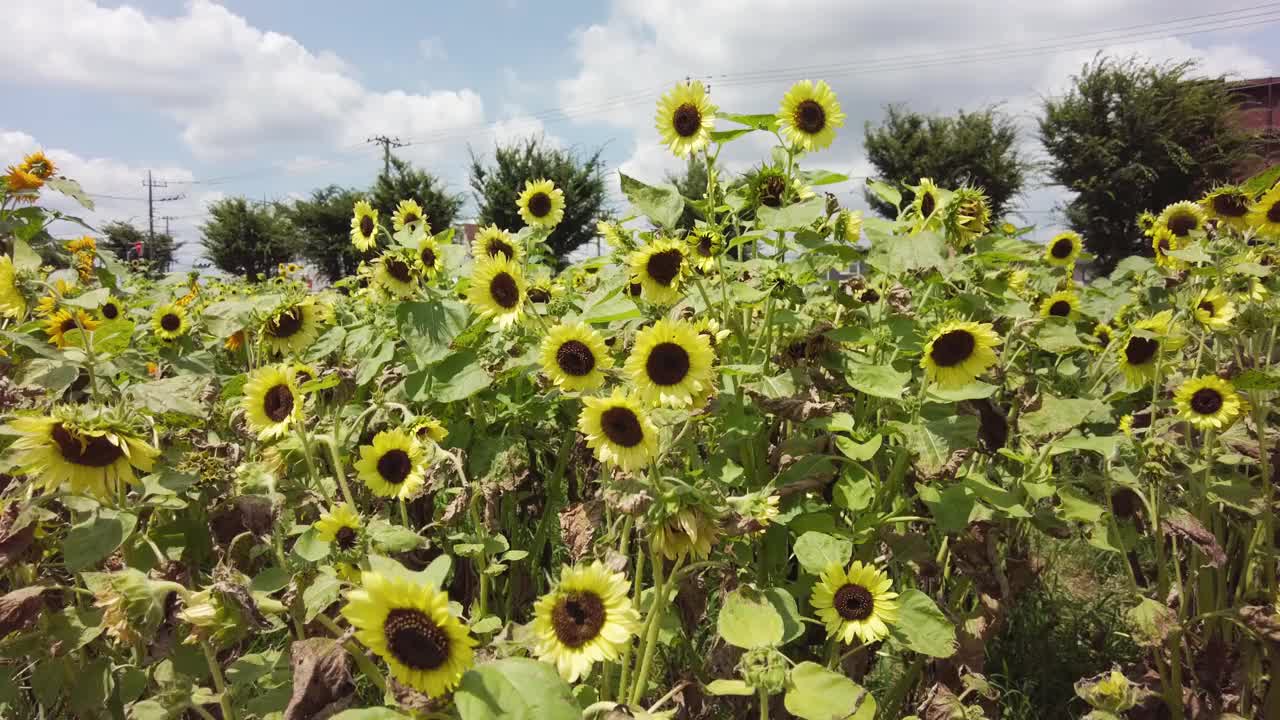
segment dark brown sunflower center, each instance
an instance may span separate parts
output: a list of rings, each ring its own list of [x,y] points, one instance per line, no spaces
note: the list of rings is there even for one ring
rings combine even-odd
[[[677,108],[674,112],[672,118],[672,124],[677,134],[683,137],[690,137],[697,133],[702,126],[702,114],[694,104],[686,103]]]
[[[643,285],[637,282],[633,282],[629,283],[627,291],[632,297],[639,297],[642,293]]]
[[[1126,359],[1130,365],[1142,365],[1150,362],[1160,347],[1155,339],[1134,336],[1129,339],[1124,350]]]
[[[696,247],[699,254],[705,257],[711,257],[713,254],[713,244],[711,238],[708,236],[704,236],[699,239]]]
[[[1167,254],[1172,248],[1171,244],[1167,238],[1162,238],[1158,243],[1158,254],[1163,255]]]
[[[1051,250],[1051,255],[1055,258],[1061,260],[1068,258],[1071,254],[1073,249],[1073,244],[1071,240],[1067,238],[1060,238],[1055,241]]]
[[[529,290],[528,295],[531,302],[539,304],[543,304],[549,302],[551,298],[551,294],[546,288],[540,287],[534,287]]]
[[[690,355],[679,343],[665,342],[657,345],[650,351],[646,363],[646,375],[654,383],[661,386],[670,386],[682,382],[688,375],[690,368]]]
[[[514,278],[509,273],[500,272],[491,279],[489,287],[491,298],[500,306],[506,309],[511,309],[518,305],[520,298],[519,288]]]
[[[486,248],[487,254],[491,257],[495,257],[500,254],[504,256],[508,259],[514,258],[514,250],[511,245],[500,239],[495,238],[488,241]]]
[[[449,657],[450,642],[448,634],[428,616],[420,610],[405,608],[395,608],[388,613],[383,625],[383,629],[388,650],[397,661],[414,670],[425,671],[435,670],[445,664]]]
[[[294,306],[272,318],[269,322],[267,327],[268,333],[277,338],[287,338],[292,336],[302,327],[304,313],[301,308]]]
[[[408,264],[397,258],[389,258],[385,260],[385,267],[388,274],[399,282],[406,283],[410,282],[411,278],[411,272]]]
[[[602,430],[611,442],[626,448],[633,447],[640,444],[644,438],[644,432],[638,417],[631,409],[624,407],[612,407],[603,412],[601,418]]]
[[[562,596],[552,610],[551,617],[552,625],[559,641],[570,648],[579,648],[597,637],[606,621],[606,609],[600,597],[596,593],[581,591],[573,591]]]
[[[388,484],[397,485],[403,482],[410,474],[412,467],[411,459],[405,451],[400,449],[392,449],[383,454],[377,464],[378,473]]]
[[[420,258],[423,265],[428,268],[432,268],[435,266],[436,258],[436,254],[432,248],[427,247],[420,250]]]
[[[556,362],[560,369],[570,375],[579,377],[587,375],[594,369],[596,362],[594,355],[589,347],[584,343],[574,338],[561,344],[556,353]]]
[[[867,288],[860,294],[859,298],[861,302],[871,304],[878,302],[880,295],[874,288]]]
[[[1111,337],[1110,331],[1104,328],[1095,330],[1095,336],[1101,343],[1105,345],[1110,343]]]
[[[75,319],[69,317],[63,321],[60,327],[60,332],[65,333],[78,329]]]
[[[1216,314],[1216,309],[1214,305],[1211,301],[1206,300],[1199,303],[1198,308],[1205,311],[1211,318]]]
[[[407,212],[404,216],[403,221],[406,225],[416,223],[421,219],[416,213],[411,212]]]
[[[293,410],[295,401],[291,390],[286,384],[280,384],[269,389],[264,395],[262,408],[265,415],[273,422],[281,422],[287,418]]]
[[[169,332],[175,332],[179,330],[181,326],[181,319],[176,313],[168,313],[163,315],[160,322],[162,328]]]
[[[807,134],[815,134],[820,132],[826,127],[826,113],[822,106],[816,100],[808,99],[798,104],[794,110],[793,117],[795,127]]]
[[[926,192],[921,199],[921,216],[926,218],[932,215],[936,207],[936,199],[932,192]]]
[[[67,429],[60,423],[53,426],[51,433],[52,439],[58,446],[62,456],[68,462],[87,467],[108,467],[124,455],[123,450],[104,437],[85,435]]]
[[[103,317],[109,320],[114,320],[119,316],[120,312],[119,307],[113,303],[108,303],[102,306],[101,310]]]
[[[1206,387],[1198,390],[1191,397],[1189,403],[1193,411],[1201,415],[1211,415],[1219,411],[1223,405],[1223,398],[1219,391],[1215,389]]]
[[[1266,213],[1267,220],[1272,223],[1280,223],[1280,201],[1273,203]]]
[[[930,356],[934,363],[941,367],[951,367],[961,364],[972,355],[976,347],[976,339],[969,331],[959,329],[948,332],[938,337],[933,343]]]
[[[543,192],[537,192],[530,197],[528,201],[528,210],[534,216],[540,218],[544,217],[550,213],[552,206],[552,201],[549,195]]]
[[[847,620],[864,620],[872,615],[874,608],[874,599],[872,593],[865,587],[854,584],[845,584],[835,594],[833,600],[833,607],[841,617]]]
[[[1070,314],[1071,308],[1070,303],[1064,300],[1058,300],[1051,305],[1049,309],[1049,315],[1057,317],[1066,317]]]
[[[776,208],[781,206],[782,202],[782,198],[786,188],[786,183],[784,178],[780,176],[774,175],[767,178],[763,184],[760,200],[761,204],[770,207]]]
[[[1190,213],[1176,213],[1168,220],[1168,228],[1171,233],[1179,237],[1183,237],[1196,228],[1198,224],[1197,218]]]
[[[374,232],[375,226],[374,220],[368,215],[362,217],[359,223],[359,228],[361,235],[367,238],[372,236]]]
[[[1211,204],[1215,214],[1224,217],[1237,218],[1242,217],[1248,212],[1248,204],[1246,198],[1234,193],[1223,193],[1213,197]]]
[[[662,285],[670,286],[682,268],[684,256],[679,250],[669,249],[651,255],[646,264],[646,271],[655,281]]]
[[[356,531],[352,528],[347,526],[343,526],[335,533],[335,540],[339,548],[343,550],[349,550],[354,547],[357,537]]]

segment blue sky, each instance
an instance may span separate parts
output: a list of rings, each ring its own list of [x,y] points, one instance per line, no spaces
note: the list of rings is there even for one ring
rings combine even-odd
[[[380,166],[380,152],[362,140],[383,133],[418,142],[399,153],[440,175],[456,191],[465,191],[468,148],[484,155],[497,143],[541,133],[552,143],[586,151],[602,145],[608,166],[654,182],[681,165],[658,144],[652,121],[654,104],[664,88],[685,75],[707,79],[720,107],[735,112],[771,112],[790,83],[808,77],[829,79],[850,117],[836,144],[807,163],[857,176],[871,174],[860,141],[863,122],[880,118],[884,104],[897,101],[926,112],[950,112],[998,103],[1024,126],[1024,151],[1037,156],[1034,120],[1043,97],[1064,91],[1072,74],[1097,51],[1163,60],[1198,59],[1206,73],[1247,77],[1280,74],[1280,46],[1270,40],[1280,22],[1280,3],[1209,6],[1187,0],[1061,0],[1052,4],[995,0],[899,0],[893,3],[834,0],[624,0],[536,3],[519,0],[482,0],[468,3],[271,0],[95,2],[91,0],[8,0],[0,33],[0,90],[10,111],[0,121],[0,161],[7,165],[21,152],[44,147],[100,201],[90,220],[146,219],[142,177],[149,168],[185,197],[163,204],[190,262],[198,253],[198,230],[207,202],[229,195],[282,199],[327,184],[367,186]],[[1053,228],[1062,190],[1037,184],[1017,204],[1025,220]],[[747,137],[722,156],[731,170],[743,170],[768,152],[767,138]],[[840,189],[842,201],[860,207],[860,189],[853,182]]]

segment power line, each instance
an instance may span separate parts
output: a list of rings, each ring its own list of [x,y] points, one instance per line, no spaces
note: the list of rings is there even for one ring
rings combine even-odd
[[[383,148],[384,166],[384,176],[390,177],[390,151],[392,147],[398,148],[406,146],[398,137],[393,138],[385,135],[377,135],[367,139],[366,142],[372,144],[381,144]]]

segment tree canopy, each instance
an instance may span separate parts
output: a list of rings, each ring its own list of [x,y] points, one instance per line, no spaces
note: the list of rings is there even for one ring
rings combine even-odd
[[[205,254],[214,265],[225,272],[242,276],[248,280],[256,280],[259,275],[270,276],[274,273],[278,264],[290,261],[295,257],[295,235],[288,218],[277,207],[252,202],[240,197],[219,200],[209,206],[209,218],[201,227]]]
[[[156,233],[153,238],[146,232],[127,222],[117,221],[106,224],[102,229],[103,235],[101,246],[123,261],[140,260],[147,261],[153,273],[160,274],[168,272],[173,263],[176,245],[172,237],[163,233]],[[139,246],[142,250],[140,255],[136,250]]]
[[[708,177],[705,163],[695,155],[691,155],[688,159],[686,169],[680,174],[668,173],[666,177],[667,181],[678,189],[683,197],[689,200],[696,201],[702,200],[706,195]],[[685,206],[677,226],[686,230],[693,230],[698,215],[689,202]]]
[[[358,190],[331,185],[327,187],[313,190],[309,198],[281,204],[281,211],[290,221],[299,240],[298,252],[332,281],[354,273],[362,257],[349,240],[353,205],[366,195]]]
[[[433,232],[438,232],[452,226],[463,203],[463,195],[448,193],[442,181],[426,171],[416,169],[407,161],[391,155],[391,173],[379,174],[370,193],[370,201],[388,226],[392,214],[401,200],[414,200],[419,203]]]

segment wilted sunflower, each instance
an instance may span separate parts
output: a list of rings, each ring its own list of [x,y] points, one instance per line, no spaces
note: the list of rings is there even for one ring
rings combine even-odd
[[[765,165],[749,172],[746,177],[747,188],[745,189],[749,204],[754,210],[761,207],[780,208],[787,199],[789,190],[798,195],[798,190],[793,182],[784,170],[773,165]]]
[[[170,342],[186,334],[190,326],[185,308],[176,304],[165,304],[156,309],[152,314],[151,325],[156,336],[163,341]]]
[[[587,675],[594,663],[618,660],[640,628],[640,619],[629,598],[629,584],[624,574],[611,572],[598,561],[586,566],[563,567],[557,586],[536,601],[532,626],[535,655],[541,660],[555,665],[562,678],[570,684]]]
[[[81,330],[86,333],[91,332],[97,328],[99,323],[83,310],[77,309],[70,310],[65,309],[55,312],[45,323],[45,331],[49,338],[50,342],[60,348],[65,348],[68,344],[66,334],[72,331]]]
[[[112,296],[110,296],[98,307],[98,313],[101,318],[106,321],[110,321],[118,319],[124,316],[125,309],[122,303]]]
[[[17,416],[7,424],[6,433],[18,436],[12,445],[14,464],[50,492],[56,492],[65,482],[72,494],[89,493],[105,501],[115,498],[118,483],[136,483],[135,469],[150,472],[159,451],[148,443],[129,423],[104,411],[92,410],[82,406],[57,406],[47,416]]]
[[[991,217],[990,203],[985,193],[979,188],[965,186],[956,190],[946,206],[944,225],[957,246],[966,247],[979,237],[986,234],[989,230]]]
[[[700,334],[692,324],[685,321],[663,319],[637,333],[633,348],[624,365],[639,397],[646,402],[679,407],[698,403],[713,390],[713,369],[715,354],[708,339]]]
[[[9,256],[0,254],[0,317],[9,317],[21,320],[25,316],[27,309],[27,303],[25,297],[18,286],[15,266]]]
[[[407,257],[403,251],[389,251],[377,259],[374,270],[374,278],[378,285],[388,291],[392,296],[403,299],[412,297],[418,290],[417,277],[414,271],[415,260]]]
[[[406,499],[416,496],[424,483],[425,463],[425,452],[417,438],[400,427],[377,433],[371,445],[360,446],[360,460],[354,465],[359,477],[374,494],[383,497]]]
[[[259,368],[250,373],[244,386],[242,405],[249,428],[257,432],[260,439],[269,440],[285,434],[293,424],[302,422],[303,397],[298,389],[295,377],[289,368],[283,365],[272,365]]]
[[[825,81],[813,82],[809,80],[802,80],[793,85],[783,98],[777,116],[783,133],[787,140],[800,149],[809,152],[830,146],[834,140],[837,128],[843,126],[845,118],[835,94]]]
[[[826,625],[829,636],[851,645],[856,638],[866,645],[889,636],[889,627],[898,621],[897,593],[891,591],[892,581],[883,570],[878,570],[874,565],[855,560],[847,570],[835,563],[822,573],[820,582],[814,586],[811,603],[818,616]]]
[[[1251,206],[1247,219],[1249,225],[1261,236],[1276,238],[1280,238],[1280,184],[1267,192],[1255,203]]]
[[[320,516],[313,526],[320,537],[336,546],[339,551],[345,552],[353,550],[358,546],[362,524],[360,516],[348,503],[339,503]]]
[[[717,108],[708,98],[703,83],[699,81],[687,81],[679,83],[664,95],[658,103],[655,123],[662,140],[677,157],[684,157],[701,150],[709,144]]]
[[[443,256],[438,241],[430,234],[422,236],[417,245],[418,267],[426,277],[433,277],[444,268]]]
[[[1055,236],[1046,246],[1044,259],[1048,264],[1061,267],[1070,267],[1075,263],[1080,254],[1082,247],[1082,243],[1080,235],[1072,231],[1065,231]]]
[[[1049,295],[1041,302],[1040,311],[1043,318],[1056,317],[1067,319],[1074,318],[1078,310],[1079,302],[1074,292],[1069,290],[1064,290]]]
[[[1172,311],[1165,310],[1151,318],[1135,323],[1132,331],[1118,350],[1118,359],[1120,367],[1131,384],[1137,386],[1143,386],[1155,377],[1158,356],[1162,351],[1176,349],[1180,342],[1172,335]]]
[[[585,323],[578,322],[573,324],[563,323],[551,329],[541,345],[541,361],[544,372],[557,386],[566,391],[584,391],[597,389],[604,383],[606,371],[613,366],[613,360],[603,339],[598,332]]]
[[[710,555],[713,546],[719,535],[719,528],[716,520],[698,507],[686,506],[668,514],[654,530],[652,537],[654,548],[669,560],[675,560],[684,555],[690,555],[695,559],[704,559]]]
[[[525,283],[520,267],[517,263],[502,257],[476,263],[466,294],[467,300],[479,315],[491,317],[501,327],[509,327],[518,321],[523,312],[523,303],[526,294]]]
[[[942,214],[938,211],[944,207],[944,202],[942,192],[931,178],[920,178],[918,186],[912,186],[914,197],[911,207],[912,214],[918,219],[918,228],[932,228],[941,226]]]
[[[420,224],[424,231],[430,235],[431,229],[420,205],[413,199],[400,200],[392,216],[394,230],[398,232],[408,227],[413,227]]]
[[[1169,205],[1160,213],[1156,220],[1156,232],[1165,231],[1180,239],[1187,238],[1193,233],[1202,229],[1205,219],[1205,211],[1198,204],[1188,201],[1180,201]]]
[[[1216,376],[1207,376],[1188,380],[1182,383],[1173,398],[1181,416],[1190,423],[1201,430],[1222,429],[1230,426],[1241,412],[1242,402],[1231,383]]]
[[[671,305],[679,301],[683,295],[680,289],[684,274],[688,271],[686,254],[687,248],[682,242],[669,238],[660,238],[632,252],[628,261],[632,277],[638,279],[646,299],[657,305]]]
[[[441,697],[457,686],[462,676],[474,663],[474,641],[467,628],[450,612],[448,594],[432,585],[416,582],[405,575],[386,575],[365,570],[362,574],[360,588],[346,593],[347,604],[340,611],[355,629],[355,637],[373,652],[384,659],[397,680],[433,698]]]
[[[1247,217],[1252,198],[1248,193],[1238,186],[1228,185],[1219,187],[1207,194],[1201,199],[1200,203],[1208,217],[1215,219],[1220,223],[1242,231],[1248,227]]]
[[[495,225],[489,225],[479,230],[472,244],[472,256],[477,262],[500,256],[518,263],[523,259],[523,249],[519,244],[515,243],[510,233],[499,228]]]
[[[353,244],[360,252],[367,252],[377,244],[378,212],[368,201],[360,200],[355,203],[353,216],[351,222],[350,236]]]
[[[615,388],[611,396],[603,397],[583,397],[584,406],[577,425],[600,462],[612,463],[628,471],[636,470],[647,466],[657,453],[657,429],[641,405],[635,400],[623,394],[621,389]]]
[[[973,381],[997,360],[994,348],[1002,343],[990,324],[956,320],[945,322],[934,330],[924,349],[920,364],[930,379],[942,388],[960,387]]]
[[[519,213],[526,225],[551,228],[559,224],[563,217],[565,204],[564,194],[551,180],[539,179],[535,181],[526,181],[525,188],[517,198]]]
[[[1199,322],[1209,328],[1216,331],[1224,331],[1230,329],[1232,320],[1236,314],[1235,304],[1220,290],[1212,289],[1203,291],[1197,301],[1194,313]]]
[[[698,270],[704,273],[712,272],[716,268],[717,260],[723,248],[723,240],[719,233],[706,226],[694,229],[687,237],[689,248],[688,259]]]
[[[310,296],[302,300],[278,309],[266,318],[261,328],[260,333],[267,347],[277,355],[297,354],[307,349],[320,334],[322,324],[329,316],[328,309]]]

